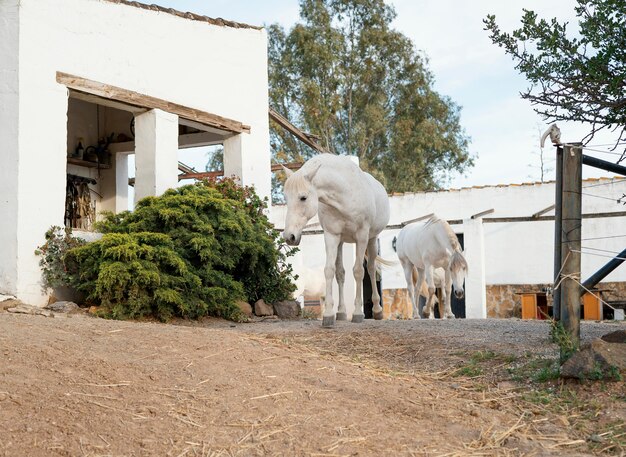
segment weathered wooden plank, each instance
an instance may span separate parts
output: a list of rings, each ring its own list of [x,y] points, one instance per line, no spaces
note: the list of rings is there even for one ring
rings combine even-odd
[[[302,142],[321,153],[327,153],[331,152],[324,148],[319,144],[311,139],[312,135],[308,135],[299,129],[295,126],[287,119],[272,109],[270,107],[269,113],[270,118],[283,128],[288,131],[298,139]]]
[[[57,72],[56,77],[57,82],[71,89],[137,107],[151,109],[160,109],[186,119],[219,129],[237,133],[250,133],[250,127],[240,122],[220,116],[147,95],[110,85],[62,72]]]
[[[561,246],[562,266],[560,278],[561,296],[560,310],[561,322],[565,330],[568,334],[574,347],[578,348],[580,340],[580,314],[581,296],[580,292],[581,256],[580,252],[581,242],[582,168],[582,148],[566,145],[563,152],[562,187],[562,241]]]

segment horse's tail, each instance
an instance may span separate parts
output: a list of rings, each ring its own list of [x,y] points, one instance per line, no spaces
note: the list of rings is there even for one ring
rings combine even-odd
[[[387,267],[391,267],[397,265],[398,262],[394,261],[387,260],[379,256],[376,256],[376,261],[377,263]]]
[[[377,255],[376,258],[376,264],[383,265],[381,266],[391,267],[397,265],[398,262],[394,261],[387,260]],[[366,261],[368,257],[368,252],[366,248],[365,257]]]

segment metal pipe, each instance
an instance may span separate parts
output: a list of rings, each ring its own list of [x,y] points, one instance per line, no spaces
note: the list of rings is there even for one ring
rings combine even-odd
[[[584,155],[582,157],[584,166],[587,165],[604,170],[614,172],[626,176],[626,167],[610,162],[590,156]]]
[[[625,249],[613,259],[611,260],[590,277],[583,284],[583,290],[581,290],[581,296],[588,290],[594,287],[620,265],[624,262],[624,258],[626,258],[626,249]]]

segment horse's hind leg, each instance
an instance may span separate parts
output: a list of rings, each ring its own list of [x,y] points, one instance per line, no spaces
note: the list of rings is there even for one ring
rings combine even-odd
[[[408,294],[412,305],[412,318],[419,318],[419,313],[417,308],[416,301],[415,289],[413,280],[414,270],[413,264],[409,261],[405,259],[400,259],[401,264],[403,268],[407,285]],[[419,300],[419,293],[417,296],[417,300]]]
[[[338,308],[336,316],[336,321],[346,321],[347,317],[346,308],[344,298],[345,269],[343,263],[343,242],[340,242],[337,249],[337,255],[335,265],[335,276],[338,286]]]
[[[326,232],[324,233],[326,256],[326,261],[324,270],[326,285],[325,304],[324,308],[322,326],[325,327],[331,327],[335,324],[334,303],[332,293],[332,284],[335,274],[335,270],[338,248],[340,241],[339,236],[333,235]]]
[[[355,261],[353,272],[356,285],[356,292],[354,306],[354,310],[352,318],[352,323],[358,323],[363,322],[364,318],[363,307],[362,289],[364,273],[363,261],[367,244],[366,239],[364,239],[357,234]],[[374,250],[374,255],[376,255],[376,250]],[[375,262],[371,264],[375,266]],[[372,255],[370,252],[368,255]]]
[[[368,241],[367,254],[368,252],[368,262],[367,260],[368,272],[371,282],[373,309],[373,318],[380,321],[383,317],[383,309],[380,303],[380,297],[376,282],[376,268],[377,246],[377,238],[375,237]]]

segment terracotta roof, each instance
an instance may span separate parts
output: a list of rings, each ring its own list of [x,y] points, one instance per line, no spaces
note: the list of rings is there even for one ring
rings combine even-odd
[[[184,12],[173,9],[160,6],[155,4],[149,5],[135,1],[123,0],[103,0],[110,3],[121,4],[138,8],[171,14],[183,18],[198,21],[206,22],[213,25],[236,28],[261,30],[264,27],[250,25],[222,19],[223,18],[212,18],[200,15],[190,12]]]
[[[503,188],[529,186],[537,186],[549,184],[555,184],[554,180],[539,182],[541,181],[532,182],[516,183],[504,184],[479,185],[457,188],[442,189],[438,190],[397,193],[390,194],[390,196],[404,196],[427,193],[448,192],[455,192],[475,189],[494,188]],[[616,176],[612,177],[588,178],[582,180],[583,183],[607,181],[613,181],[618,182],[626,180],[626,178],[621,176]]]

